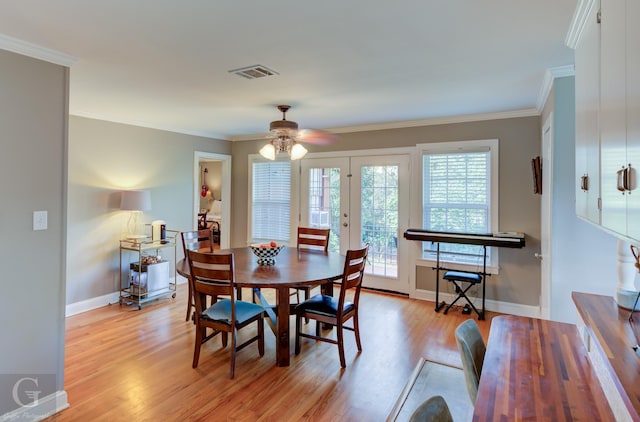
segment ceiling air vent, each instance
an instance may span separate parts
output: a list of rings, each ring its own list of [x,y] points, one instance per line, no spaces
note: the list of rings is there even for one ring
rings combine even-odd
[[[267,76],[278,75],[279,73],[265,66],[261,65],[255,65],[232,70],[229,70],[229,72],[248,79],[253,79],[265,77]]]

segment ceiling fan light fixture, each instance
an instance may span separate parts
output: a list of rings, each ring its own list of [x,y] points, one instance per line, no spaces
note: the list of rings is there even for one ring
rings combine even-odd
[[[269,160],[275,160],[276,153],[276,149],[274,145],[270,142],[261,148],[259,152],[261,156]]]
[[[302,158],[306,155],[307,151],[308,150],[298,143],[294,143],[290,151],[290,156],[291,160],[297,160]]]

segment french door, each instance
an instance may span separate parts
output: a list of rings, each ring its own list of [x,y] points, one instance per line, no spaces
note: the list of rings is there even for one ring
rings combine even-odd
[[[363,286],[404,293],[409,291],[406,244],[401,234],[408,228],[409,212],[409,171],[410,159],[408,155],[383,155],[330,158],[312,158],[301,161],[301,185],[300,225],[331,228],[330,249],[345,254],[347,249],[357,249],[368,243],[369,252]]]
[[[349,249],[349,219],[350,215],[349,202],[349,157],[339,157],[337,158],[326,158],[306,159],[301,161],[300,196],[300,226],[330,228],[329,251],[344,253]]]

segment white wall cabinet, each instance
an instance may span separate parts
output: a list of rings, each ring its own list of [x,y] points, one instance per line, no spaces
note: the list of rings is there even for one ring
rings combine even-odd
[[[640,241],[640,192],[637,181],[640,167],[640,48],[640,31],[636,22],[640,16],[640,7],[637,0],[602,0],[592,2],[585,15],[576,47],[576,174],[577,178],[576,197],[576,211],[579,216],[596,224],[622,238],[632,241]],[[584,175],[588,176],[588,190],[584,180]]]
[[[600,116],[601,191],[602,203],[601,220],[602,226],[616,233],[623,235],[627,235],[627,199],[629,191],[627,187],[629,175],[626,148],[626,85],[625,81],[626,69],[625,61],[626,53],[626,37],[625,0],[601,0],[601,83]]]
[[[575,67],[581,71],[575,73],[576,119],[575,153],[576,157],[576,174],[579,181],[576,185],[576,212],[578,216],[595,224],[600,224],[600,211],[598,203],[600,196],[600,164],[599,157],[600,141],[599,130],[600,82],[600,47],[599,2],[592,2],[585,21],[575,52]]]
[[[637,180],[640,175],[640,26],[638,22],[640,15],[640,2],[636,0],[627,0],[626,5],[626,104],[626,117],[627,137],[626,150],[628,162],[634,166],[630,174],[630,179],[631,190],[627,196],[627,234],[630,238],[640,240],[640,185]]]

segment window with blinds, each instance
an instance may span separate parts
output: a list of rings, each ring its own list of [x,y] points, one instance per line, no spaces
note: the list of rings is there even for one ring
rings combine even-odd
[[[270,161],[268,162],[252,162],[252,172],[251,237],[253,242],[269,241],[273,240],[287,242],[290,236],[291,194],[291,161]]]
[[[492,212],[498,213],[492,207],[491,193],[492,181],[492,156],[490,147],[470,144],[468,148],[461,148],[442,150],[435,149],[423,152],[422,209],[423,227],[428,230],[450,232],[475,233],[490,233],[493,229],[492,222],[497,221],[497,216],[492,216]],[[477,262],[478,258],[483,256],[482,246],[457,244],[440,244],[441,260],[465,263]],[[437,246],[431,242],[423,242],[423,258],[431,258]],[[488,262],[491,262],[491,247],[488,251]]]

